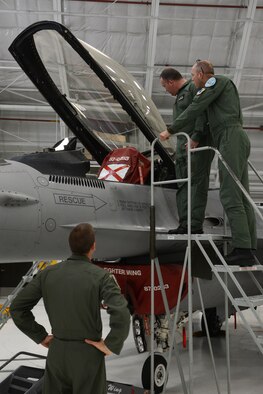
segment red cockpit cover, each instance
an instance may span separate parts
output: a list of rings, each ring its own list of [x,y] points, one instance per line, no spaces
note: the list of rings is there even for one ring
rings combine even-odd
[[[114,150],[108,154],[105,158],[103,162],[99,173],[98,178],[102,180],[108,180],[118,182],[122,182],[136,184],[144,184],[150,171],[150,161],[133,147],[127,148],[121,148]]]

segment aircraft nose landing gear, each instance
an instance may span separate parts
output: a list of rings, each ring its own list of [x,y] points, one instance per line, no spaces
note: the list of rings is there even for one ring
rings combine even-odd
[[[145,332],[143,320],[139,315],[134,315],[132,318],[133,334],[135,343],[138,353],[142,353],[146,351],[147,351],[147,345],[145,336]]]
[[[165,358],[161,355],[155,352],[154,357],[154,390],[155,394],[159,394],[163,391],[163,387],[167,378],[167,362]],[[142,384],[144,389],[150,390],[151,386],[151,356],[149,356],[146,360],[143,366],[142,371]]]

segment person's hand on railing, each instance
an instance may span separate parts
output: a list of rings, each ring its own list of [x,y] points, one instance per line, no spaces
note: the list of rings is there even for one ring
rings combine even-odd
[[[185,145],[187,151],[188,149],[189,144],[190,144],[190,149],[194,149],[198,147],[199,143],[200,142],[195,141],[190,138],[189,142],[188,144],[188,141]]]
[[[169,130],[166,130],[160,133],[160,140],[163,141],[164,141],[170,138],[171,134],[167,131]]]

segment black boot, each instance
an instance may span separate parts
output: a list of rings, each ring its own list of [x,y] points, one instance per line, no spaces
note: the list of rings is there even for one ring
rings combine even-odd
[[[175,229],[172,229],[167,232],[170,234],[179,234],[183,235],[187,234],[187,227],[186,227],[179,225],[179,227]],[[191,234],[203,234],[203,232],[202,228],[198,229],[193,229],[191,230]]]
[[[168,234],[187,234],[187,228],[180,225],[175,229],[172,229],[168,231]]]
[[[239,248],[235,248],[231,253],[225,256],[225,261],[226,261],[228,265],[232,265],[245,267],[248,266],[252,266],[256,264],[256,261],[252,252],[251,249]]]

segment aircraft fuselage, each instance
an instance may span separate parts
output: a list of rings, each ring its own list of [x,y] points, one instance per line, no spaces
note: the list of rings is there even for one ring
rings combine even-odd
[[[68,236],[71,229],[77,224],[83,222],[90,222],[96,230],[97,249],[95,257],[102,259],[116,259],[122,256],[131,256],[149,253],[149,221],[150,187],[145,185],[135,185],[103,181],[92,178],[82,178],[58,175],[44,175],[27,165],[13,161],[5,161],[0,167],[1,190],[0,195],[0,216],[1,262],[29,261],[39,259],[61,259],[67,257],[70,253],[68,245]],[[156,200],[158,204],[156,223],[159,231],[175,227],[177,223],[175,204],[175,190],[159,188],[156,192]]]

